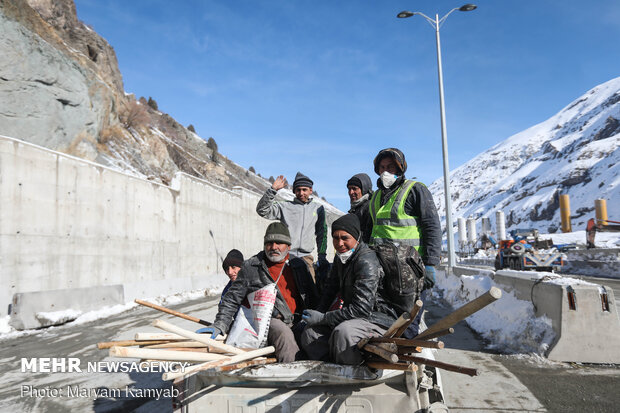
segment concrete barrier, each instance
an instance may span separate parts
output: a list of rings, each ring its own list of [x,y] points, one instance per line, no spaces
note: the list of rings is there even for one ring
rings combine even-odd
[[[596,248],[594,249],[581,249],[569,250],[565,253],[567,257],[565,265],[561,271],[562,273],[609,278],[620,279],[620,248]]]
[[[587,282],[546,273],[542,273],[501,270],[494,273],[493,280],[507,291],[514,291],[517,298],[533,302],[536,317],[545,315],[551,319],[553,329],[556,335],[554,342],[550,346],[547,356],[550,360],[592,363],[620,363],[620,322],[613,292],[611,288]]]
[[[77,317],[80,313],[118,304],[124,303],[123,286],[119,285],[82,288],[18,293],[14,294],[11,310],[10,324],[18,330],[29,329],[58,324],[68,321]]]
[[[124,300],[129,301],[137,297],[148,297],[225,284],[226,278],[221,269],[221,261],[231,248],[239,249],[247,258],[262,250],[264,231],[270,222],[257,215],[255,208],[260,196],[240,187],[229,190],[179,172],[169,187],[15,139],[0,136],[0,286],[0,309],[6,312],[15,294],[83,289],[93,291],[106,286],[124,286]],[[91,310],[81,301],[62,301],[56,293],[51,294],[56,309]],[[15,320],[15,325],[31,325],[32,317],[26,317],[30,322]],[[29,296],[21,295],[17,302],[23,303]],[[333,247],[328,243],[329,252],[333,254]],[[26,308],[21,304],[20,314]]]

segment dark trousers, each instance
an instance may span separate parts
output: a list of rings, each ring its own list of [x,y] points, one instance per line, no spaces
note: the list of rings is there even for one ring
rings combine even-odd
[[[315,326],[306,328],[301,335],[301,343],[303,348],[310,359],[317,360],[331,361],[341,364],[356,365],[362,363],[363,359],[361,353],[357,347],[357,343],[362,339],[381,335],[387,330],[364,319],[352,319],[341,323],[333,329],[326,326]]]

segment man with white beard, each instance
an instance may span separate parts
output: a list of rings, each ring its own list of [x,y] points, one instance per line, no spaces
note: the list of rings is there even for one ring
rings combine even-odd
[[[289,255],[291,240],[289,229],[284,223],[275,222],[268,225],[264,238],[264,249],[243,263],[237,277],[230,287],[219,305],[213,326],[203,330],[212,332],[212,338],[229,331],[237,310],[247,295],[269,284],[276,282],[277,295],[268,333],[267,343],[275,347],[276,358],[280,362],[289,362],[302,358],[301,352],[293,331],[301,320],[302,310],[314,308],[318,297],[317,289],[305,263],[302,259],[293,257]]]

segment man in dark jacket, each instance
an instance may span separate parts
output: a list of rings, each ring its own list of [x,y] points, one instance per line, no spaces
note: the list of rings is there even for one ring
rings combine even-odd
[[[370,217],[369,206],[369,202],[373,192],[372,189],[372,183],[370,177],[364,173],[359,173],[350,178],[347,183],[348,194],[350,198],[350,203],[351,207],[348,212],[356,215],[360,222],[362,236],[362,240],[365,244],[369,242],[372,228],[372,218]]]
[[[315,307],[318,294],[311,276],[304,261],[289,255],[291,241],[288,227],[280,222],[274,222],[268,226],[264,239],[264,250],[244,262],[240,272],[219,305],[213,326],[209,328],[213,338],[224,332],[228,332],[238,308],[248,294],[277,281],[277,296],[267,338],[268,344],[275,347],[276,357],[279,362],[290,362],[300,357],[300,350],[291,328],[300,320],[299,316],[304,309]]]
[[[395,319],[374,310],[377,291],[383,275],[382,269],[375,252],[360,239],[360,225],[357,216],[350,213],[334,221],[332,225],[332,237],[337,256],[325,285],[317,310],[304,310],[303,317],[308,324],[301,337],[301,345],[311,359],[322,360],[328,359],[334,362],[344,364],[358,364],[362,362],[362,356],[357,347],[357,343],[362,339],[383,334]]]
[[[244,259],[242,254],[238,249],[234,249],[230,250],[222,263],[222,267],[225,273],[228,277],[229,281],[222,291],[221,295],[222,299],[232,284],[236,279],[243,263]]]
[[[439,264],[440,260],[442,233],[436,208],[431,193],[423,183],[412,180],[408,180],[404,177],[407,166],[404,154],[397,148],[388,148],[380,151],[374,159],[374,170],[380,176],[377,182],[378,189],[372,196],[369,207],[370,213],[373,223],[370,244],[375,245],[388,242],[414,247],[422,257],[425,267],[424,289],[431,289],[435,282],[435,266]],[[409,338],[417,334],[418,323],[423,311],[420,311],[418,317],[404,335]]]

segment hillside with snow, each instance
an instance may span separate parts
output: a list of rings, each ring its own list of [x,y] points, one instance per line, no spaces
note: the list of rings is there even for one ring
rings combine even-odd
[[[450,176],[454,217],[489,217],[495,223],[495,212],[501,210],[506,214],[506,230],[522,227],[538,228],[541,232],[555,233],[560,227],[559,195],[568,194],[570,198],[573,231],[584,229],[588,219],[595,216],[594,199],[606,199],[609,219],[620,221],[620,76],[594,88],[571,103],[550,119],[517,134],[494,146],[451,172]],[[437,179],[430,187],[441,217],[445,217],[443,179]]]
[[[177,172],[182,172],[228,189],[239,186],[260,195],[271,185],[268,179],[239,165],[218,151],[217,143],[212,137],[200,136],[192,125],[183,126],[171,116],[159,110],[157,102],[151,98],[137,97],[125,91],[122,77],[113,47],[90,27],[78,19],[74,0],[39,1],[35,0],[7,0],[0,3],[0,55],[4,57],[0,61],[0,135],[21,140],[107,166],[150,181],[170,185]],[[326,206],[328,213],[336,216],[342,213],[325,200],[315,196],[316,201]],[[285,199],[293,198],[291,190],[282,190],[280,196]]]

